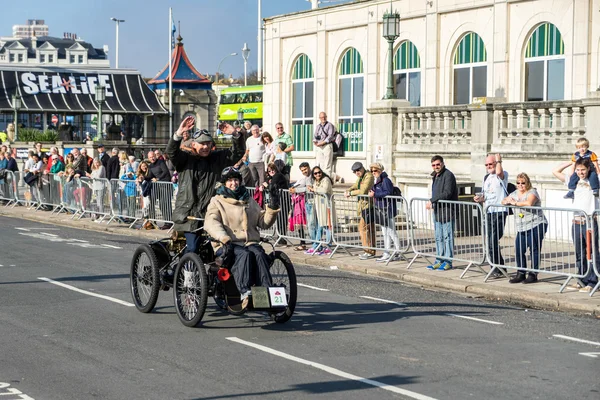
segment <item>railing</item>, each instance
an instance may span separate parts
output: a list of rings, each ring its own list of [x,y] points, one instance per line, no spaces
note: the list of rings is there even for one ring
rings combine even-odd
[[[404,108],[399,116],[401,123],[401,133],[398,143],[408,145],[414,144],[425,145],[453,144],[462,145],[471,143],[471,112],[465,105],[459,106],[435,107],[416,107]]]

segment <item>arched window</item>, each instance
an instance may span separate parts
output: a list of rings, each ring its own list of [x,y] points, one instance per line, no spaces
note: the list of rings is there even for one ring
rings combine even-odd
[[[487,54],[485,45],[480,37],[475,32],[470,32],[463,37],[458,46],[455,53],[453,62],[454,84],[454,104],[471,104],[473,97],[485,97],[487,94]]]
[[[342,57],[339,69],[339,115],[338,119],[339,127],[339,132],[345,137],[344,146],[346,151],[363,151],[363,134],[364,126],[363,122],[364,110],[364,78],[363,63],[359,52],[353,48],[349,48]]]
[[[313,149],[312,145],[314,114],[314,74],[312,64],[308,56],[303,53],[297,60],[293,68],[292,81],[292,134],[296,150],[301,151],[310,151]]]
[[[411,41],[403,41],[396,51],[393,62],[394,64],[394,77],[396,93],[397,98],[408,100],[412,106],[421,106],[421,82],[420,59],[417,49]]]
[[[525,101],[539,101],[560,100],[564,100],[565,61],[564,52],[564,43],[560,31],[552,23],[544,23],[537,28],[532,34],[529,39],[525,51]]]

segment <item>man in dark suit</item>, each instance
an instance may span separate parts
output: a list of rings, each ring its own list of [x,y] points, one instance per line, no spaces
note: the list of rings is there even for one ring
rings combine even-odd
[[[97,149],[98,147],[99,156],[98,156],[101,162],[105,169],[107,168],[107,164],[110,157],[105,151],[104,146],[103,144],[98,144]]]
[[[115,179],[119,179],[120,164],[118,154],[120,149],[116,148],[112,148],[112,156],[108,159],[106,169],[106,176],[108,180]]]

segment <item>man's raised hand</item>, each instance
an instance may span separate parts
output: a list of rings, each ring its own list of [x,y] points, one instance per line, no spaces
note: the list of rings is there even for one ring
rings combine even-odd
[[[177,131],[177,135],[182,136],[184,132],[188,131],[194,128],[195,124],[195,118],[191,116],[187,116],[181,123]]]

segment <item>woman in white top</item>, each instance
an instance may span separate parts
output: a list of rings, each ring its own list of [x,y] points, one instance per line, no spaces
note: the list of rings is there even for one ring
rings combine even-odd
[[[589,182],[589,177],[591,169],[591,161],[585,157],[577,160],[574,166],[574,172],[579,178],[575,192],[572,208],[584,211],[584,213],[575,213],[572,222],[572,233],[575,246],[576,259],[576,263],[578,270],[578,274],[582,276],[580,280],[584,286],[580,288],[580,292],[590,293],[598,282],[598,277],[595,273],[591,264],[587,260],[587,250],[588,246],[592,246],[593,252],[593,260],[600,261],[598,236],[599,234],[597,222],[592,217],[595,210],[600,209],[600,204],[597,197],[594,195]],[[554,175],[563,182],[568,182],[567,176],[563,171],[568,167],[566,165],[553,171]],[[587,242],[587,232],[588,228],[591,232],[591,239],[596,241],[595,246]],[[591,226],[587,227],[591,219],[593,221]]]
[[[515,241],[516,262],[519,269],[515,277],[509,280],[509,283],[518,283],[522,282],[526,284],[537,282],[537,271],[530,271],[526,278],[525,271],[527,269],[526,252],[528,247],[530,249],[531,259],[531,269],[535,270],[539,270],[540,253],[544,236],[547,230],[547,221],[542,210],[532,208],[531,207],[541,207],[541,200],[537,190],[533,188],[529,176],[524,173],[517,174],[516,183],[517,189],[502,200],[502,204],[507,205],[511,205],[521,207],[514,210],[515,222],[517,234]]]
[[[105,169],[101,162],[99,158],[94,158],[92,165],[92,172],[87,174],[88,177],[93,179],[92,188],[96,199],[96,203],[97,209],[99,213],[104,214],[104,201],[103,203],[106,187],[107,181],[105,180],[106,176]],[[101,221],[100,219],[96,219],[96,214],[92,215],[92,220],[96,220],[97,223]]]

